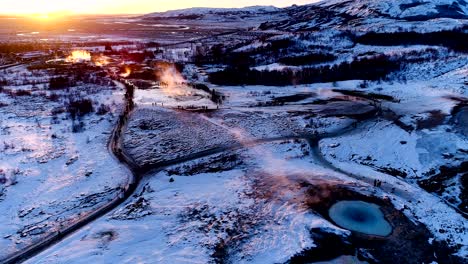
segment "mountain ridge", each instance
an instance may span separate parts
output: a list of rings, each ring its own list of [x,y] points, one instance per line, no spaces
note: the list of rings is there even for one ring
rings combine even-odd
[[[458,28],[468,25],[468,6],[466,0],[400,0],[396,1],[390,0],[327,0],[316,3],[299,6],[293,6],[285,9],[288,15],[287,19],[267,21],[258,27],[263,30],[274,29],[289,31],[314,30],[321,30],[333,28],[366,29],[373,28],[377,30],[396,31],[409,30],[418,31],[418,28],[425,30],[440,30]]]
[[[427,19],[444,17],[445,18],[468,19],[468,3],[464,0],[400,0],[396,1],[390,0],[381,0],[377,1],[373,0],[361,0],[357,1],[353,0],[327,0],[317,3],[317,6],[330,9],[341,13],[345,13],[353,16],[364,17],[375,14],[396,18],[410,20]]]
[[[253,14],[272,13],[281,11],[284,9],[273,6],[265,6],[257,5],[255,6],[249,6],[241,8],[221,8],[201,7],[187,8],[185,9],[171,10],[163,12],[158,12],[150,13],[144,16],[145,18],[154,17],[164,18],[167,17],[178,17],[193,16],[216,15],[224,15],[229,14],[233,15],[238,14]]]
[[[325,0],[320,2],[303,5],[293,5],[289,7],[281,8],[270,5],[266,6],[257,5],[240,8],[220,8],[198,7],[149,13],[143,17],[178,17],[198,15],[199,16],[210,15],[226,15],[247,14],[256,15],[264,13],[287,12],[292,13],[306,9],[313,11],[321,10],[322,11],[327,10],[331,12],[356,18],[382,17],[409,20],[425,20],[439,18],[468,19],[468,4],[467,0],[400,0],[396,1],[390,0]]]

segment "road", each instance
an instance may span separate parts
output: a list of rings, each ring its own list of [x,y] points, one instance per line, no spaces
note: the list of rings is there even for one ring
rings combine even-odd
[[[24,63],[13,63],[15,64],[11,64],[0,66],[0,70],[3,70],[17,66],[19,66],[23,64]]]

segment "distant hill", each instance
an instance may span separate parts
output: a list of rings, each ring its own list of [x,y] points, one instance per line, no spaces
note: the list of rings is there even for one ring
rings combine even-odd
[[[410,20],[422,20],[434,18],[453,18],[468,19],[468,3],[464,0],[327,0],[319,3],[315,6],[328,9],[340,13],[359,17],[380,16],[403,19]]]
[[[400,31],[405,30],[418,31],[417,27],[424,31],[440,30],[454,28],[461,28],[468,25],[468,7],[467,0],[328,0],[308,5],[287,7],[283,12],[287,13],[288,17],[282,20],[269,20],[260,26],[261,29],[273,29],[290,31],[307,30],[319,30],[328,29],[334,27],[360,29],[366,30],[370,28],[377,30]]]
[[[166,18],[189,17],[199,17],[201,18],[207,15],[215,15],[224,16],[229,15],[233,16],[238,15],[256,15],[272,13],[279,12],[283,10],[283,9],[272,6],[250,6],[252,7],[238,8],[205,8],[201,7],[197,8],[192,8],[162,12],[152,13],[144,16],[144,18]]]
[[[468,28],[468,0],[327,0],[316,3],[299,6],[295,5],[287,8],[279,8],[272,6],[254,6],[242,8],[193,8],[148,14],[140,18],[147,20],[175,19],[180,20],[200,20],[216,22],[249,22],[249,26],[256,27],[263,30],[280,30],[284,31],[321,30],[333,28],[350,29],[361,31],[367,31],[371,29],[375,31],[415,31],[422,32],[444,30],[450,30],[456,28]]]

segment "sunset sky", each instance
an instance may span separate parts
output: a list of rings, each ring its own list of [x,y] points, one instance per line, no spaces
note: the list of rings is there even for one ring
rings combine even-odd
[[[288,6],[295,4],[305,4],[315,2],[318,0],[224,0],[128,0],[32,0],[0,0],[1,5],[0,14],[36,14],[57,13],[100,14],[139,14],[192,7],[240,7],[256,5],[273,5],[281,7]]]

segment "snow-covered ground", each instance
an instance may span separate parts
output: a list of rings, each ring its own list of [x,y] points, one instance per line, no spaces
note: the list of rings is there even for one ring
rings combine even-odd
[[[136,196],[114,213],[72,236],[62,243],[34,259],[33,263],[45,263],[51,261],[59,263],[97,261],[105,262],[116,257],[125,263],[136,262],[148,262],[207,263],[217,260],[227,260],[237,263],[266,263],[283,262],[300,250],[314,245],[308,234],[308,230],[315,227],[327,227],[336,229],[337,234],[347,232],[333,226],[327,221],[307,210],[297,201],[301,195],[297,181],[303,179],[317,180],[326,176],[332,182],[334,173],[321,168],[307,159],[300,144],[289,142],[278,144],[268,144],[248,150],[221,154],[167,168],[163,171],[153,175],[147,175]],[[218,172],[209,172],[210,164],[224,157],[231,157],[234,161],[233,166],[225,168]],[[193,173],[194,166],[202,171]],[[301,175],[309,171],[309,175]],[[118,257],[114,252],[120,252]]]
[[[83,263],[91,261],[132,263],[136,262],[213,263],[227,261],[237,263],[272,263],[285,262],[300,252],[321,245],[310,236],[310,231],[319,229],[345,237],[350,235],[349,231],[342,229],[309,208],[306,204],[316,202],[306,186],[320,186],[325,184],[347,186],[363,194],[389,199],[397,209],[402,209],[414,221],[426,216],[424,223],[431,229],[444,228],[444,234],[436,234],[435,239],[449,238],[455,245],[466,245],[466,225],[461,216],[435,198],[415,188],[404,186],[420,196],[417,202],[372,187],[368,184],[326,168],[310,155],[307,143],[299,140],[270,143],[232,152],[226,152],[172,166],[154,174],[146,175],[136,194],[119,209],[67,238],[61,243],[48,249],[27,263]],[[395,238],[406,239],[395,233]],[[428,209],[429,202],[432,206]]]
[[[165,168],[161,171],[146,175],[133,197],[116,210],[69,237],[32,259],[29,263],[82,263],[92,261],[151,262],[203,263],[229,260],[236,263],[274,263],[287,261],[301,252],[321,245],[308,233],[313,229],[327,230],[345,238],[351,234],[303,204],[308,202],[307,185],[337,184],[358,190],[364,195],[387,199],[411,221],[423,223],[430,241],[442,242],[459,249],[455,253],[462,258],[467,256],[467,228],[465,219],[444,201],[420,188],[417,183],[425,172],[443,165],[460,163],[448,161],[441,156],[451,154],[453,159],[464,159],[458,150],[467,148],[466,138],[454,131],[448,132],[449,124],[437,123],[418,128],[420,122],[432,116],[427,113],[436,111],[448,116],[456,103],[457,89],[441,89],[443,82],[436,87],[428,87],[429,81],[413,81],[406,83],[369,83],[367,90],[392,96],[394,101],[383,101],[380,105],[384,110],[393,112],[401,122],[400,126],[384,116],[361,124],[342,136],[321,140],[318,150],[325,155],[325,162],[315,159],[307,143],[303,140],[276,142],[256,146],[246,145],[244,149],[228,151]],[[362,105],[366,100],[342,95],[339,90],[361,90],[359,80],[333,83],[285,87],[248,86],[244,87],[215,87],[227,97],[219,112],[201,114],[178,112],[162,108],[163,104],[170,108],[171,95],[157,90],[143,91],[150,100],[142,105],[142,91],[136,91],[141,108],[133,115],[129,127],[134,141],[157,140],[161,143],[130,144],[129,149],[136,146],[151,147],[154,151],[136,151],[151,157],[170,153],[159,148],[158,144],[191,146],[204,130],[205,137],[216,135],[221,141],[215,144],[246,140],[339,130],[350,126],[356,121],[350,118],[326,117],[319,115],[330,105],[343,102],[333,102],[336,98]],[[298,94],[308,94],[296,101],[262,107],[258,103],[272,102],[276,98],[288,98]],[[399,169],[407,174],[406,178],[390,175]],[[372,182],[377,179],[383,181],[383,188],[372,187]],[[178,158],[192,153],[176,151]],[[213,127],[218,132],[206,133],[206,127]],[[329,103],[310,105],[318,99]],[[144,131],[159,131],[154,137]],[[202,144],[189,150],[204,150]],[[459,195],[460,189],[453,189],[452,195]],[[192,102],[197,106],[204,103],[196,100]],[[407,131],[405,125],[414,127],[412,131]],[[327,162],[338,168],[334,170]],[[305,115],[302,111],[312,111]]]
[[[205,92],[190,87],[184,86],[180,86],[182,87],[169,89],[163,88],[157,88],[146,90],[138,90],[136,91],[134,100],[136,104],[142,107],[149,106],[162,106],[174,108],[180,107],[201,106],[206,106],[210,108],[214,108],[217,106],[209,99],[209,95]]]
[[[1,256],[3,257],[39,240],[43,236],[67,226],[106,203],[120,193],[119,187],[126,184],[129,172],[112,157],[107,148],[107,143],[116,121],[116,116],[121,112],[123,92],[110,87],[95,85],[85,85],[72,88],[68,91],[46,91],[41,88],[34,88],[31,96],[13,96],[4,93],[0,94],[1,105],[0,110],[0,179],[0,208],[1,212],[0,244],[3,249]],[[109,105],[111,111],[104,115],[90,114],[82,118],[84,131],[76,133],[72,132],[72,122],[67,113],[62,113],[68,94],[85,94],[97,103],[96,108],[101,104]],[[27,70],[20,66],[7,72],[15,72],[4,77],[26,76]],[[8,89],[17,90],[17,87],[9,86]]]
[[[234,143],[236,138],[221,127],[215,125],[205,120],[198,115],[193,113],[186,113],[162,108],[150,109],[138,109],[133,113],[123,140],[123,146],[128,153],[138,164],[143,165],[156,164],[177,159],[221,146]]]
[[[312,263],[331,260],[356,263],[379,261],[385,263],[447,263],[449,259],[461,264],[468,259],[468,240],[466,167],[468,163],[467,114],[468,56],[447,46],[415,45],[375,46],[356,43],[355,37],[371,32],[434,32],[466,27],[467,8],[464,0],[333,1],[307,6],[294,6],[283,10],[271,7],[256,7],[245,9],[191,9],[124,19],[103,18],[100,22],[147,30],[171,30],[158,36],[163,43],[196,37],[197,42],[166,49],[155,58],[186,63],[183,74],[171,70],[167,85],[135,90],[135,107],[123,129],[123,152],[141,166],[135,170],[142,178],[133,194],[116,208],[32,258],[26,263],[280,263]],[[1,71],[0,116],[0,204],[2,226],[0,230],[0,258],[16,251],[79,220],[119,194],[130,172],[111,155],[107,144],[122,108],[123,87],[80,83],[67,90],[46,90],[53,72],[32,71],[20,65]],[[300,70],[305,67],[331,66],[366,58],[386,57],[403,62],[380,81],[353,80],[286,86],[230,86],[209,84],[207,74],[227,68],[219,58],[213,58],[214,65],[189,64],[192,56],[218,51],[251,57],[250,68],[262,71]],[[379,220],[373,237],[352,230],[360,216],[351,214],[334,220],[328,210],[342,201],[360,204],[361,215],[368,213]],[[65,106],[72,98],[91,98],[95,107],[106,110],[100,115],[95,111],[72,122]],[[332,61],[291,66],[278,63],[281,57],[308,56],[309,52],[331,57]],[[200,28],[214,34],[252,26],[254,30],[204,41]],[[144,48],[144,44],[114,45],[114,50]],[[207,92],[185,85],[186,80],[206,85]],[[156,67],[157,61],[146,57],[141,68]],[[86,49],[103,51],[104,47],[89,45]],[[167,25],[161,24],[160,17],[174,21]],[[147,51],[160,51],[156,44]],[[213,103],[216,94],[223,103]],[[192,30],[194,35],[177,33]],[[125,63],[112,65],[118,70]]]
[[[33,263],[83,263],[91,261],[203,263],[229,261],[237,263],[271,263],[284,262],[321,246],[322,241],[311,235],[311,230],[326,230],[345,240],[353,234],[333,223],[329,217],[310,207],[310,186],[340,186],[380,201],[387,201],[409,221],[425,224],[418,232],[429,243],[446,243],[462,258],[467,257],[467,228],[465,218],[449,205],[459,205],[461,189],[452,179],[441,194],[427,192],[419,186],[421,180],[428,179],[443,166],[458,166],[464,159],[468,144],[465,136],[452,127],[451,114],[465,91],[464,57],[447,59],[450,63],[435,71],[427,64],[409,65],[399,73],[413,76],[404,82],[367,82],[364,89],[360,80],[280,87],[252,86],[237,87],[208,85],[226,97],[219,110],[201,113],[189,112],[179,107],[200,109],[201,105],[216,110],[208,95],[188,87],[181,87],[180,91],[159,89],[137,90],[135,94],[137,109],[130,118],[124,141],[124,149],[142,165],[186,158],[201,151],[247,142],[242,148],[228,150],[202,158],[198,158],[145,175],[134,195],[117,209],[68,237],[29,261]],[[23,152],[28,141],[19,131],[30,128],[36,135],[33,153],[56,153],[54,145],[68,146],[66,142],[74,142],[72,151],[66,146],[56,159],[48,158],[46,165],[34,164],[37,171],[52,164],[55,172],[41,178],[40,192],[49,191],[55,202],[51,208],[58,210],[56,204],[76,213],[94,209],[88,201],[84,210],[64,205],[63,201],[74,200],[70,188],[86,195],[106,192],[105,196],[95,195],[96,206],[113,195],[112,189],[125,182],[125,168],[115,165],[106,148],[107,133],[115,122],[109,115],[102,117],[93,114],[84,118],[85,130],[78,134],[70,133],[70,120],[61,120],[66,114],[59,115],[59,124],[51,124],[50,108],[61,102],[52,102],[43,108],[45,97],[38,97],[28,101],[20,97],[11,98],[3,93],[2,100],[8,105],[0,109],[12,117],[10,123],[3,123],[8,151],[13,151],[10,145],[10,135],[17,135]],[[343,135],[320,140],[318,152],[325,156],[319,159],[304,139],[282,140],[256,145],[251,140],[308,136],[343,131]],[[113,105],[112,110],[116,113],[123,91],[93,88],[97,102]],[[46,217],[50,208],[40,207],[25,212],[25,216]],[[377,103],[360,96],[371,92],[393,97]],[[20,160],[44,157],[38,154],[34,156],[18,156],[8,164],[22,164]],[[358,46],[356,50],[386,52],[386,48]],[[3,189],[19,188],[25,180],[17,176],[18,183]],[[54,178],[57,171],[69,176],[58,181]],[[407,239],[397,231],[390,240]],[[21,89],[40,93],[41,88],[25,87]],[[375,179],[384,182],[381,188],[371,185]],[[394,227],[400,224],[387,215],[387,221]],[[94,160],[98,152],[105,158],[101,163]],[[382,109],[377,119],[373,114],[377,105]],[[87,152],[91,143],[96,142],[92,152]],[[34,112],[34,118],[28,117],[28,108]],[[17,101],[29,104],[23,109]],[[105,179],[93,179],[99,175],[106,175]],[[358,95],[349,95],[349,91],[358,91]],[[24,119],[28,126],[17,124]],[[378,251],[385,256],[391,251]],[[60,135],[48,141],[52,134]],[[21,233],[7,238],[21,237]],[[339,254],[335,257],[352,258]],[[84,86],[73,89],[91,89]],[[424,73],[429,79],[421,80]],[[23,204],[15,206],[21,211]],[[39,100],[38,106],[30,103]],[[25,184],[25,188],[37,188]]]

